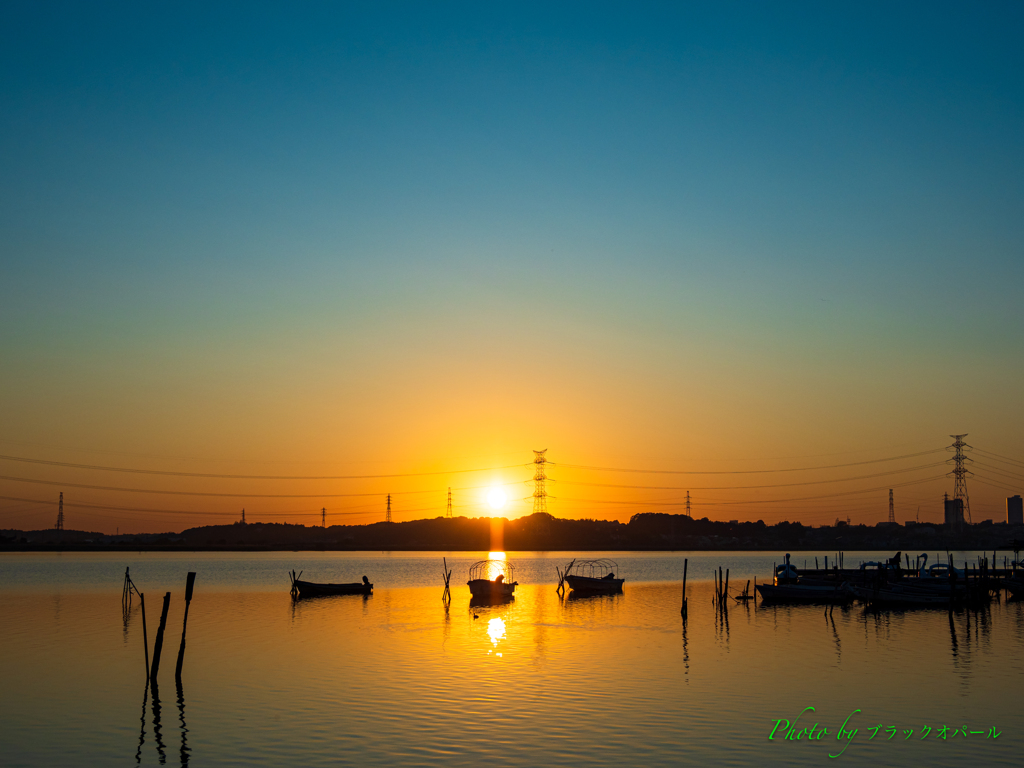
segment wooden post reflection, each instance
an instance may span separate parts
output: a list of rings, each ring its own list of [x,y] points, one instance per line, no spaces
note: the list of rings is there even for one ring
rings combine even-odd
[[[177,698],[181,736],[180,761],[183,768],[189,764],[190,750],[187,744],[187,736],[188,730],[185,719],[185,707],[182,682],[180,676],[176,679]]]
[[[153,722],[154,736],[160,764],[166,764],[165,746],[162,738],[161,715],[161,706],[159,696],[158,686],[154,678],[151,682],[152,696],[151,705]]]

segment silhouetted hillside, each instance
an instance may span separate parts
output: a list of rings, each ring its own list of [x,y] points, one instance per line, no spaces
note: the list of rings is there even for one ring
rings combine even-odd
[[[627,525],[614,521],[560,519],[542,513],[504,522],[502,549],[512,551],[577,550],[822,550],[895,549],[925,551],[952,549],[1009,549],[1014,539],[1024,539],[1024,527],[985,523],[969,526],[957,534],[933,524],[865,526],[845,525],[814,527],[784,521],[768,527],[763,521],[730,523],[659,513],[644,513],[633,516]],[[176,533],[108,535],[73,531],[0,531],[0,549],[46,549],[292,550],[296,549],[486,551],[492,547],[492,519],[458,517],[363,525],[318,527],[281,523],[258,523],[205,526]]]

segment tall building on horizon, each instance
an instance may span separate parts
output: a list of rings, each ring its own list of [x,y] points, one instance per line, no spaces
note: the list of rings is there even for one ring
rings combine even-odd
[[[1024,501],[1020,495],[1015,495],[1006,499],[1006,523],[1009,525],[1024,525],[1024,506],[1021,505]]]

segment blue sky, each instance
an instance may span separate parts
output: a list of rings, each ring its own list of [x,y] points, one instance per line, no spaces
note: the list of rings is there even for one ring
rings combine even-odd
[[[720,458],[857,450],[977,429],[1003,453],[1024,450],[1021,404],[1024,163],[1022,10],[1015,4],[895,4],[538,5],[410,4],[68,5],[7,3],[0,15],[0,348],[1,425],[11,440],[82,449],[251,458],[328,442],[342,430],[364,448],[334,446],[340,462],[367,450],[379,460],[423,454],[441,413],[470,448],[445,447],[446,455],[501,454],[533,435],[573,451],[626,461],[643,446],[645,460],[692,461],[698,441]],[[302,410],[339,400],[362,404],[323,420]],[[573,438],[597,412],[606,418],[606,440]],[[473,432],[484,411],[491,435]],[[677,398],[703,405],[684,413]]]

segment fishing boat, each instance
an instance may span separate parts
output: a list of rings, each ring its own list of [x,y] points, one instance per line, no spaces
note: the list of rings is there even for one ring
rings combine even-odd
[[[1024,600],[1024,575],[1020,570],[1016,570],[1011,577],[1004,579],[1003,584],[1010,593],[1013,598],[1019,600]],[[1015,569],[1018,564],[1014,563]]]
[[[617,577],[618,566],[613,560],[601,559],[575,561],[566,573],[565,579],[572,591],[579,593],[609,593],[621,591],[625,579]]]
[[[844,585],[829,585],[807,584],[796,582],[781,585],[756,584],[755,588],[764,602],[836,602],[849,601],[849,595],[844,588]]]
[[[896,583],[875,588],[870,586],[848,584],[847,588],[854,596],[863,601],[874,604],[926,606],[949,606],[951,599],[951,593],[947,591],[943,593],[927,589],[914,588],[913,586]]]
[[[373,585],[364,574],[361,582],[351,583],[319,583],[300,580],[302,572],[296,574],[293,570],[290,574],[292,585],[292,594],[298,597],[306,597],[332,595],[352,595],[357,594],[368,595],[372,593]]]
[[[764,601],[773,602],[832,602],[848,600],[849,597],[842,584],[834,580],[821,578],[817,579],[804,579],[797,569],[790,561],[790,554],[786,553],[785,562],[776,566],[772,584],[756,584],[755,588]]]
[[[505,560],[482,560],[472,565],[469,572],[469,579],[467,583],[473,600],[500,600],[511,599],[518,584],[515,580],[515,568],[511,563]]]

